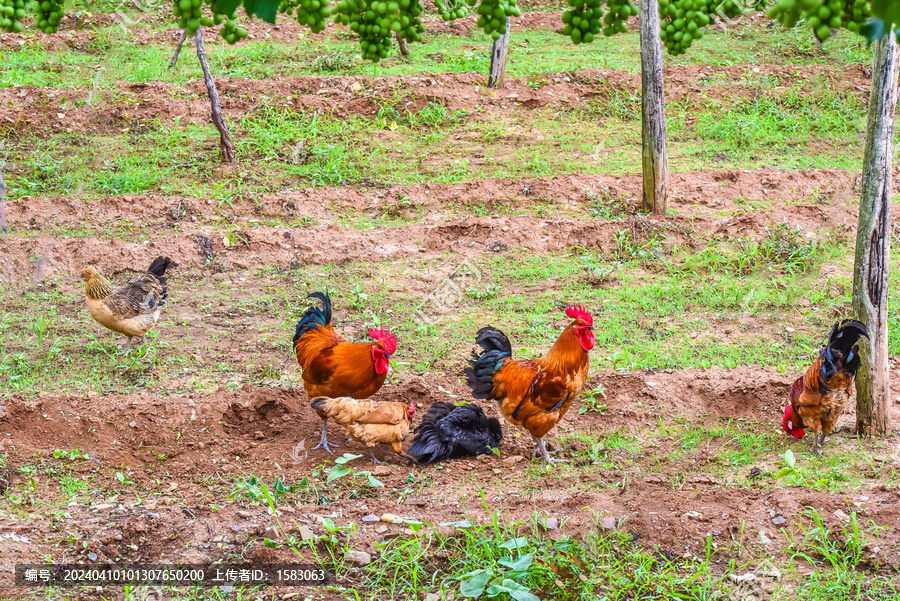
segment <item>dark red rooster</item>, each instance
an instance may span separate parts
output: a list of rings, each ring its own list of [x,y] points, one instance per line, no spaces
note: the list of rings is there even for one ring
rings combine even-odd
[[[861,337],[869,337],[868,329],[863,323],[853,320],[844,320],[832,328],[827,346],[820,351],[819,357],[793,384],[790,390],[790,405],[786,407],[783,419],[783,430],[796,438],[803,438],[807,428],[814,432],[813,453],[821,454],[825,437],[830,433],[853,393],[853,385],[860,363],[858,342]]]

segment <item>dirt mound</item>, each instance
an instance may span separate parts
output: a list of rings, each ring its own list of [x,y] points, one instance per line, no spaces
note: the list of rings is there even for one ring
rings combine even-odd
[[[111,479],[118,470],[129,482],[158,492],[146,500],[130,498],[126,490],[114,494],[109,502],[70,502],[67,508],[80,552],[107,559],[153,562],[176,558],[186,561],[214,561],[240,549],[249,550],[257,537],[278,538],[274,517],[258,505],[235,503],[212,509],[208,503],[208,492],[224,493],[236,486],[237,474],[255,474],[270,483],[276,474],[291,483],[311,474],[328,457],[321,451],[308,451],[318,436],[320,422],[307,407],[305,393],[294,390],[245,386],[239,390],[184,397],[159,397],[149,394],[100,397],[46,397],[31,401],[7,397],[0,406],[0,438],[9,466],[53,464],[53,449],[79,449],[80,456],[66,465],[76,475]],[[278,518],[291,532],[302,526],[321,531],[321,515],[327,512],[338,525],[361,522],[362,516],[389,512],[434,523],[462,518],[489,519],[495,509],[514,519],[527,519],[537,511],[567,519],[564,531],[573,534],[597,527],[596,514],[613,517],[643,545],[659,545],[666,556],[689,557],[702,554],[707,536],[726,548],[743,533],[744,543],[768,551],[758,532],[780,543],[783,535],[772,523],[773,516],[785,516],[789,528],[807,505],[827,516],[848,509],[889,528],[880,534],[886,566],[897,563],[896,524],[900,513],[893,490],[867,488],[842,497],[810,490],[737,487],[705,473],[703,465],[658,464],[649,471],[629,470],[628,476],[604,471],[582,472],[581,485],[572,494],[561,492],[559,477],[552,472],[534,478],[513,459],[530,455],[530,444],[508,427],[500,458],[488,456],[445,464],[443,471],[407,466],[386,448],[376,452],[392,464],[374,470],[385,486],[399,490],[418,477],[428,477],[434,492],[426,498],[386,495],[361,498],[338,490],[312,490],[310,495],[281,505]],[[645,432],[648,424],[678,420],[694,424],[736,418],[780,428],[780,416],[791,378],[766,369],[746,367],[728,371],[723,369],[624,373],[608,371],[593,378],[589,386],[606,385],[608,410],[606,415],[569,413],[552,437],[568,432],[601,434],[618,431]],[[2,529],[27,542],[0,544],[0,567],[33,560],[69,534],[54,529],[52,518],[37,513],[29,522],[9,520]],[[383,389],[378,397],[387,400],[417,400],[423,407],[450,394],[465,395],[464,386],[452,378],[406,378]],[[467,494],[478,495],[474,482],[494,480],[500,475],[514,494],[489,488],[480,503],[464,508],[444,500]],[[382,534],[362,526],[359,533],[361,541],[383,541]],[[359,445],[345,442],[333,426],[331,435],[342,442],[342,451],[359,452]],[[280,548],[272,557],[288,556],[288,551]],[[852,412],[841,420],[852,424]],[[838,435],[829,444],[842,445]]]
[[[317,111],[340,117],[351,115],[374,115],[386,105],[402,112],[420,110],[429,103],[438,103],[453,111],[468,111],[468,119],[488,119],[501,110],[576,107],[592,98],[604,98],[619,89],[638,94],[640,76],[617,70],[583,70],[572,73],[542,75],[538,86],[532,78],[508,79],[500,91],[485,88],[485,74],[475,73],[390,77],[274,77],[264,80],[221,78],[217,80],[224,114],[237,119],[262,103],[288,111]],[[8,131],[116,131],[157,119],[168,125],[181,118],[203,123],[210,121],[207,91],[201,79],[184,86],[155,82],[140,83],[120,82],[117,89],[95,99],[91,86],[65,90],[24,86],[0,90],[0,124]],[[761,93],[779,95],[788,87],[776,87],[762,93],[758,86],[747,84],[749,75],[765,74],[788,84],[804,79],[821,86],[824,80],[857,95],[868,80],[862,66],[847,67],[835,81],[827,75],[835,73],[829,66],[769,66],[762,68],[747,65],[726,67],[694,66],[673,66],[666,69],[666,96],[669,101],[707,102],[712,98],[728,104],[738,98],[756,97]],[[722,78],[720,86],[705,83],[713,74]]]
[[[559,214],[574,217],[588,217],[602,205],[615,203],[628,214],[637,210],[642,187],[639,175],[616,176],[567,174],[544,178],[479,180],[454,184],[433,183],[391,186],[384,188],[306,188],[256,196],[223,210],[211,200],[142,194],[86,200],[73,197],[8,199],[9,222],[17,229],[27,229],[34,235],[51,228],[76,229],[106,221],[138,223],[165,231],[189,222],[196,227],[214,222],[226,213],[229,220],[249,226],[262,219],[281,219],[288,223],[301,216],[316,221],[328,222],[337,214],[365,215],[370,218],[418,219],[428,223],[451,219],[475,206],[497,216],[551,206]],[[753,222],[750,201],[778,204],[773,220],[797,220],[797,225],[817,225],[825,212],[829,220],[838,222],[853,216],[845,205],[855,197],[854,176],[840,170],[735,170],[673,173],[670,177],[670,204],[683,217],[700,217],[717,222],[727,232],[748,225],[757,232]],[[734,217],[721,217],[730,212]]]

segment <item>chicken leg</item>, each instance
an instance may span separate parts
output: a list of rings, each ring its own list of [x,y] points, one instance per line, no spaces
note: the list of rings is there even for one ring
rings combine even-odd
[[[555,459],[550,456],[560,451],[558,450],[551,453],[547,451],[545,444],[542,439],[532,435],[535,447],[534,449],[533,458],[539,456],[545,461],[552,465],[558,463],[565,462],[568,460],[560,459]]]
[[[338,445],[328,443],[327,436],[327,420],[322,420],[322,432],[321,436],[320,443],[311,449],[312,450],[325,449],[329,454],[333,454],[331,447],[337,448]]]
[[[375,457],[373,449],[370,448],[369,451],[370,456],[372,460],[374,465],[381,465],[386,463],[384,462],[379,460]]]
[[[824,443],[825,439],[825,435],[824,431],[818,431],[814,433],[814,443],[811,449],[811,452],[816,455],[822,455],[823,450],[822,447]]]
[[[132,337],[128,335],[127,339],[127,343],[124,348],[121,352],[120,354],[124,356],[128,354],[129,353],[131,349]]]

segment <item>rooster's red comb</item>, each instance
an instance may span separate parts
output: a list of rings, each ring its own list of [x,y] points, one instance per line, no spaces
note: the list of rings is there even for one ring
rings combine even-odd
[[[589,326],[593,326],[593,318],[590,312],[582,305],[569,305],[565,311],[566,315],[571,318],[580,320]]]
[[[397,339],[393,333],[391,333],[389,328],[380,329],[372,328],[368,331],[368,335],[373,339],[382,342],[386,351],[391,354],[395,353],[397,346]]]

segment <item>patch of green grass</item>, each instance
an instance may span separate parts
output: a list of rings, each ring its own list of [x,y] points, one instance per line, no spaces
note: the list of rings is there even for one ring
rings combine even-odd
[[[365,588],[373,596],[388,598],[432,592],[438,595],[451,593],[481,599],[503,599],[510,595],[522,601],[550,598],[562,600],[614,598],[708,598],[717,585],[709,558],[696,561],[669,560],[633,543],[627,533],[618,531],[599,535],[595,529],[578,540],[567,537],[550,538],[541,534],[537,517],[531,524],[524,522],[509,523],[494,512],[492,523],[486,524],[468,520],[454,523],[455,533],[446,537],[433,528],[426,536],[394,539],[378,544],[379,557],[366,568]]]

